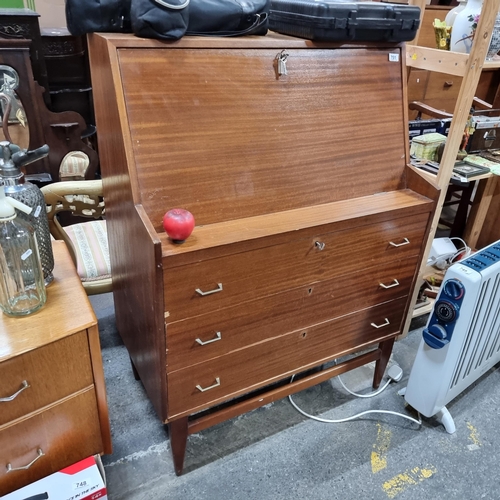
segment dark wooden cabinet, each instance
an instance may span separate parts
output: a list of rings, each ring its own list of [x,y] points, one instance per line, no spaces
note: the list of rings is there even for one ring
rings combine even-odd
[[[46,104],[50,107],[50,101],[49,86],[47,72],[42,45],[42,41],[38,18],[39,14],[29,9],[8,9],[2,8],[0,11],[0,38],[12,40],[30,40],[29,51],[30,59],[34,78],[44,89],[43,97]]]
[[[187,37],[171,44],[126,35],[93,35],[89,43],[100,156],[106,201],[117,325],[138,374],[162,421],[169,424],[176,472],[182,471],[187,435],[376,359],[374,387],[380,383],[396,337],[405,319],[438,191],[407,164],[408,150],[404,45],[321,44],[277,35],[231,39]],[[174,206],[191,210],[197,223],[193,233],[183,244],[173,243],[162,229],[162,215]],[[291,376],[350,354],[353,359],[290,382]],[[286,73],[278,74],[277,59],[287,52]]]
[[[8,130],[13,142],[25,149],[33,150],[45,144],[50,148],[49,155],[25,167],[26,174],[49,173],[53,181],[59,180],[62,163],[68,153],[75,151],[82,152],[88,157],[88,167],[85,173],[85,178],[89,179],[94,178],[98,165],[98,156],[96,150],[91,147],[84,135],[88,128],[82,116],[74,111],[67,111],[56,113],[49,110],[42,97],[46,92],[40,84],[35,80],[29,55],[30,41],[22,39],[18,40],[9,40],[0,38],[0,65],[12,68],[18,77],[19,83],[15,90],[15,94],[22,105],[26,123],[19,123],[9,124]],[[5,135],[0,130],[0,138]]]
[[[41,31],[41,40],[44,59],[47,69],[48,82],[51,101],[51,108],[52,112],[74,111],[80,114],[88,126],[94,126],[95,122],[93,110],[92,91],[88,61],[88,50],[85,36],[73,36],[65,29],[46,28]]]

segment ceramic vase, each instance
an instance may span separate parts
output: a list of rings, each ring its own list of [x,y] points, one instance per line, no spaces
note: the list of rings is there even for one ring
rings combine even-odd
[[[475,33],[479,19],[483,3],[483,0],[468,0],[468,1],[464,9],[457,14],[453,23],[450,45],[450,51],[465,53],[469,54],[471,50]]]
[[[450,10],[446,16],[445,21],[446,25],[452,27],[456,17],[458,14],[460,12],[465,8],[467,4],[467,0],[458,0],[459,4],[459,5]]]
[[[497,15],[495,22],[489,47],[488,52],[486,56],[486,60],[493,60],[496,55],[500,50],[500,11]]]

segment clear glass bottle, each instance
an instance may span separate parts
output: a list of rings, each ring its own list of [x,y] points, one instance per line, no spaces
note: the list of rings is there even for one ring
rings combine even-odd
[[[27,222],[17,217],[14,207],[28,214],[32,209],[12,198],[5,196],[4,188],[0,187],[0,308],[4,313],[10,316],[23,316],[33,313],[42,307],[46,301],[46,293],[42,268],[34,228]]]
[[[50,233],[44,197],[40,189],[35,185],[26,181],[21,168],[26,165],[49,154],[47,145],[32,151],[22,150],[16,145],[3,140],[0,144],[0,184],[5,185],[5,194],[32,208],[32,212],[28,215],[21,212],[18,217],[33,225],[37,239],[44,278],[46,286],[52,283],[54,263]]]

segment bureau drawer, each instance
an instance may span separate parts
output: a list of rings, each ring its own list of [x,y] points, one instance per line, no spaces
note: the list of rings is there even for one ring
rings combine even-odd
[[[350,274],[364,268],[381,265],[419,254],[429,214],[425,213],[343,231],[321,234],[318,227],[318,236],[311,238],[301,238],[299,232],[295,241],[204,261],[164,271],[165,307],[170,322],[206,313],[253,299],[270,295],[313,282]]]
[[[166,328],[168,353],[167,358],[167,371],[174,371],[195,364],[294,330],[323,322],[362,309],[408,295],[417,264],[417,256],[402,261],[392,262],[381,268],[372,268],[360,271],[341,278],[311,284],[282,293],[248,302],[216,312],[168,324]]]
[[[0,426],[15,419],[61,399],[91,385],[93,381],[89,348],[86,330],[50,344],[0,363]]]
[[[97,410],[97,405],[94,389],[90,388],[53,406],[26,419],[22,419],[0,428],[0,496],[33,482],[89,456],[103,452],[103,448]],[[27,470],[12,470],[8,473],[8,464],[14,469],[26,466],[39,457]]]
[[[389,338],[399,332],[407,298],[405,297],[364,310],[271,339],[194,366],[168,373],[168,417],[172,418],[181,414],[187,414],[235,397],[319,364],[340,356],[353,349],[361,350],[369,344]]]

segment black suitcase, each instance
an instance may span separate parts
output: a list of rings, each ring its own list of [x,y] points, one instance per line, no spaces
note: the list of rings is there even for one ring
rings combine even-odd
[[[420,24],[420,8],[415,6],[369,2],[357,2],[301,0],[271,0],[271,7],[269,19],[269,29],[276,32],[313,40],[330,41],[375,41],[394,42],[409,41],[414,38]]]

